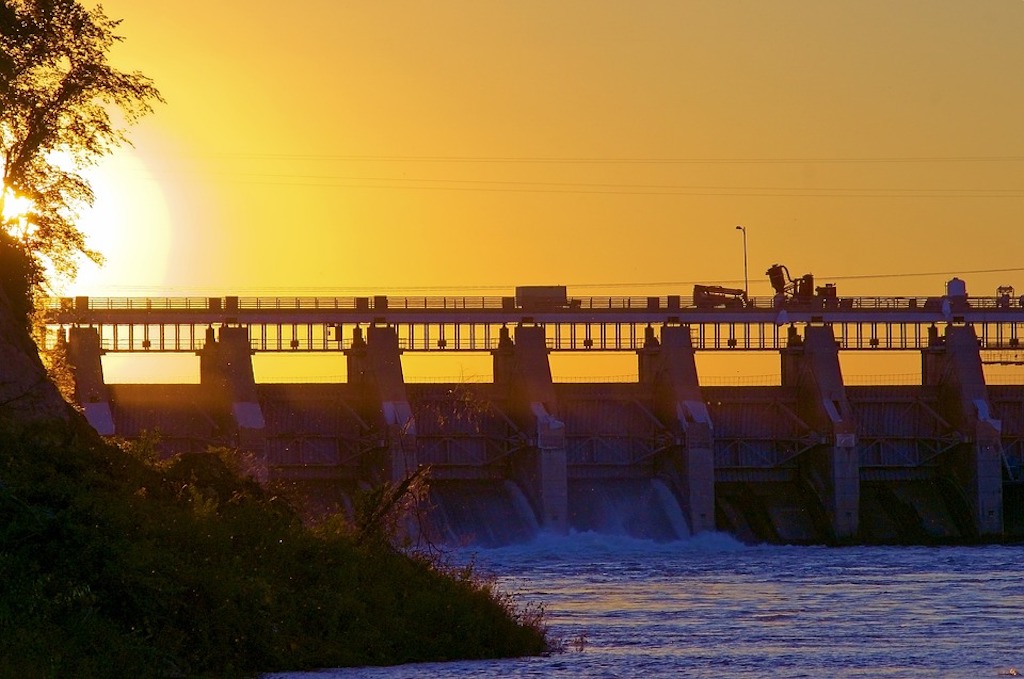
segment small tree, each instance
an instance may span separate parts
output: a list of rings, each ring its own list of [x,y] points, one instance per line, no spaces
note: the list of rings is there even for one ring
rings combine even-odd
[[[47,266],[57,273],[73,277],[77,270],[76,259],[81,253],[97,262],[101,256],[88,248],[77,223],[80,210],[92,204],[93,191],[80,172],[125,141],[124,128],[152,110],[151,104],[162,99],[150,79],[137,72],[122,72],[112,67],[107,60],[110,47],[123,38],[114,33],[120,22],[106,17],[101,8],[87,9],[76,0],[3,0],[0,6],[0,168],[2,175],[0,206],[0,286],[16,311],[26,318],[32,308],[34,295],[45,282]],[[110,119],[113,112],[119,113],[119,124]]]

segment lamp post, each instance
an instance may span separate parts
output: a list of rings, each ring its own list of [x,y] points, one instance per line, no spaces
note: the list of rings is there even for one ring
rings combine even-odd
[[[744,302],[747,302],[749,288],[747,254],[747,232],[745,226],[738,225],[734,228],[742,232],[743,242],[744,275]]]

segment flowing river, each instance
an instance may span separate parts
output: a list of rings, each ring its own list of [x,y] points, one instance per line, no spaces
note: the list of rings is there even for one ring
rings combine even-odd
[[[1024,676],[1024,546],[936,547],[807,547],[745,546],[724,535],[704,535],[688,540],[661,543],[589,533],[562,537],[542,536],[528,544],[492,549],[467,550],[456,555],[457,560],[474,559],[480,569],[496,576],[504,590],[517,593],[522,602],[542,602],[553,637],[563,639],[564,651],[545,657],[508,660],[421,664],[382,668],[354,668],[268,675],[277,679],[447,677],[907,677],[952,678]]]

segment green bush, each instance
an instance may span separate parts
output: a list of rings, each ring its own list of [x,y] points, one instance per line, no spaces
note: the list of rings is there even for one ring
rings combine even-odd
[[[42,430],[0,433],[0,662],[0,676],[49,677],[229,676],[273,670],[536,654],[547,650],[541,609],[519,610],[514,601],[468,569],[443,568],[430,558],[405,555],[380,540],[357,540],[358,530],[309,530],[289,504],[239,474],[224,450],[159,462],[141,450],[124,450],[105,444],[81,427],[67,431]]]

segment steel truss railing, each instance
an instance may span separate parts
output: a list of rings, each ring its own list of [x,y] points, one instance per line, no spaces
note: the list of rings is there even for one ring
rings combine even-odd
[[[840,349],[866,351],[919,350],[925,348],[950,325],[969,324],[975,328],[982,351],[1006,353],[1019,351],[1024,330],[1024,310],[1016,299],[976,298],[951,304],[943,298],[887,297],[848,298],[804,304],[778,303],[769,298],[755,298],[744,308],[696,309],[689,298],[668,296],[646,298],[616,297],[572,299],[563,308],[518,308],[512,298],[482,297],[389,299],[385,298],[66,298],[45,300],[40,333],[44,346],[54,347],[67,327],[90,326],[98,329],[103,350],[114,352],[197,352],[205,345],[208,331],[223,326],[248,327],[252,349],[261,352],[337,352],[352,348],[354,338],[372,325],[394,327],[404,351],[459,351],[488,352],[497,349],[503,328],[511,330],[518,325],[544,326],[551,351],[637,351],[648,345],[649,337],[657,337],[663,325],[689,326],[694,348],[699,351],[777,351],[791,345],[791,334],[808,325],[831,325]]]

